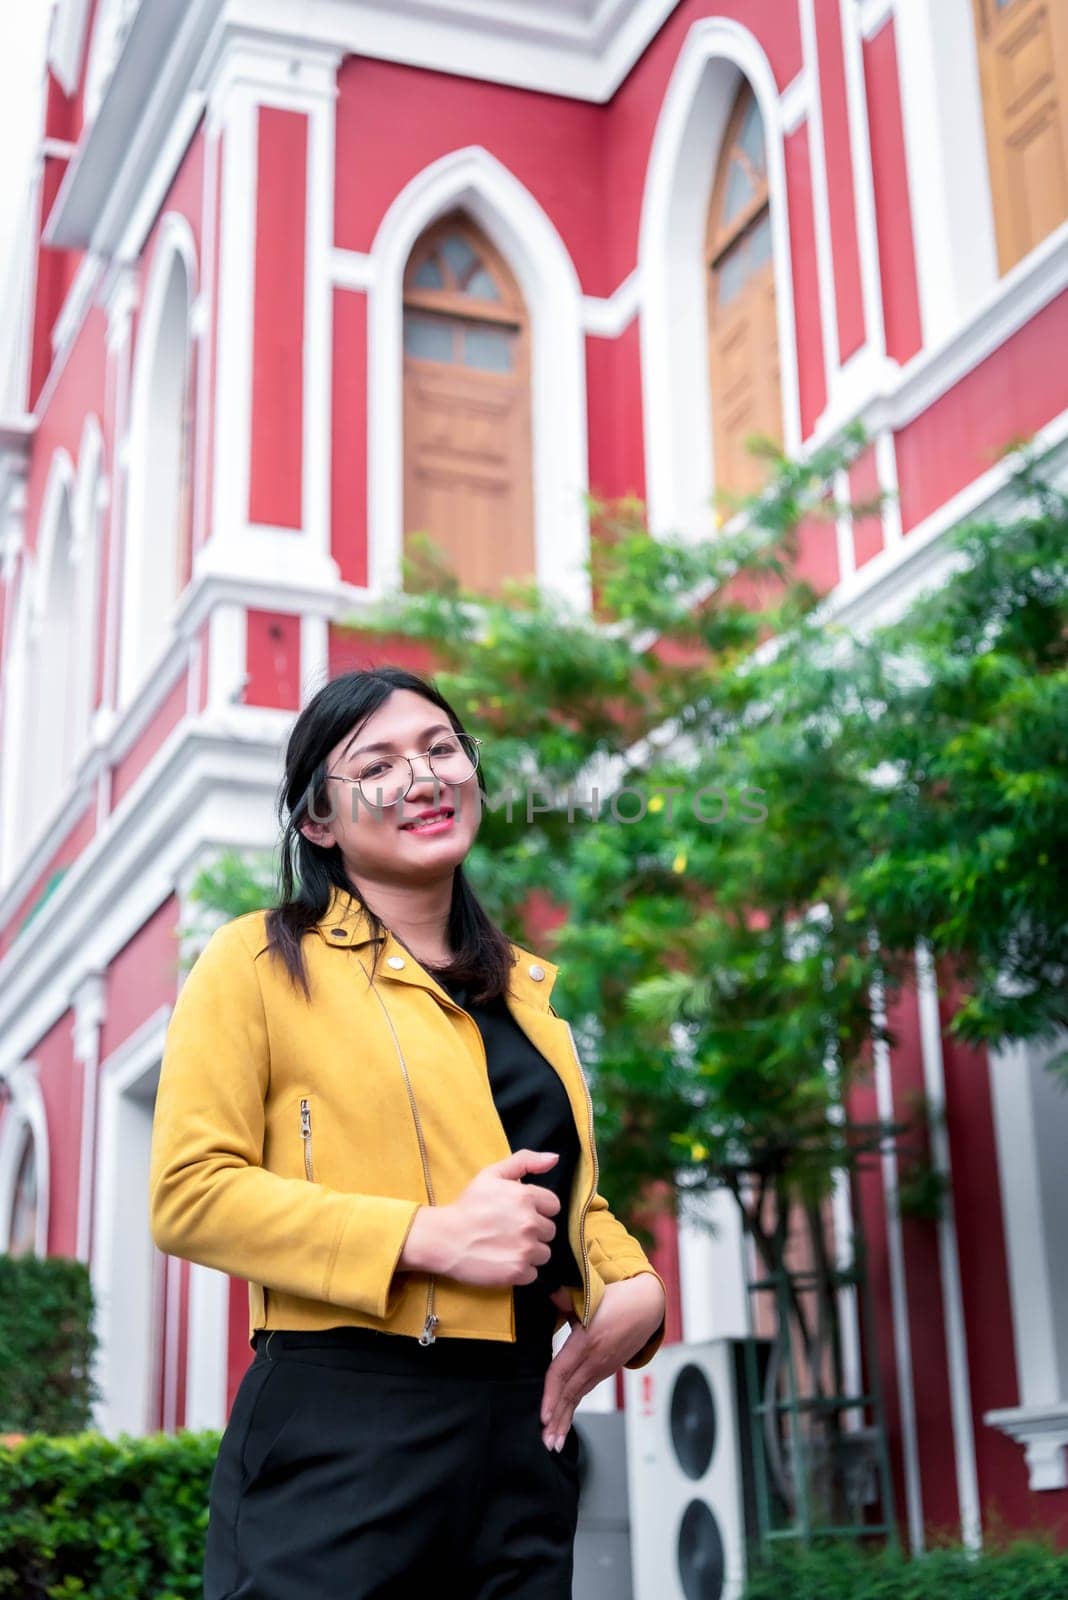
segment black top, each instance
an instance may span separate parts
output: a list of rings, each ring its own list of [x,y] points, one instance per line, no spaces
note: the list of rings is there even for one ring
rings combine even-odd
[[[538,1277],[529,1284],[513,1286],[517,1344],[543,1345],[550,1340],[558,1311],[548,1297],[559,1285],[579,1286],[583,1279],[568,1238],[569,1199],[580,1154],[579,1140],[567,1092],[558,1074],[514,1019],[502,995],[480,1005],[469,1002],[468,987],[433,971],[434,980],[475,1020],[483,1039],[492,1094],[511,1149],[553,1150],[561,1159],[547,1172],[526,1174],[522,1180],[554,1191],[561,1201],[549,1260],[538,1267]]]

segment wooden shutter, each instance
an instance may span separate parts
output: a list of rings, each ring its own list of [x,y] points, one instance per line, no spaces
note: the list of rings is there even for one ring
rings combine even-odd
[[[442,549],[463,584],[485,593],[499,592],[503,578],[533,578],[535,570],[531,457],[529,322],[517,284],[497,251],[470,221],[456,214],[434,226],[415,247],[405,275],[404,307],[405,531],[426,531]]]
[[[1068,0],[974,0],[981,85],[1000,270],[1007,271],[1068,217]]]
[[[767,476],[765,466],[746,449],[747,438],[763,434],[781,444],[783,435],[780,370],[771,228],[763,125],[752,90],[744,83],[730,118],[712,190],[706,241],[710,373],[716,489],[744,495],[759,488]]]

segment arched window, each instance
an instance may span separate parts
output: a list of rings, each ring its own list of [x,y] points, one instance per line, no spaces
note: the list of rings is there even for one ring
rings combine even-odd
[[[706,237],[710,377],[715,488],[740,495],[758,489],[765,475],[761,463],[746,450],[746,439],[757,433],[781,442],[783,433],[779,353],[767,164],[763,124],[757,102],[748,83],[743,83],[728,123],[713,185]]]
[[[530,345],[528,315],[516,283],[499,252],[469,220],[456,213],[435,224],[415,245],[404,276],[404,525],[406,533],[425,531],[443,549],[462,583],[484,593],[499,592],[502,578],[533,578],[535,563],[531,452]]]
[[[38,1233],[38,1181],[35,1142],[31,1128],[26,1124],[23,1129],[23,1142],[16,1169],[9,1227],[7,1254],[14,1256],[35,1253]]]
[[[193,466],[193,392],[190,323],[193,288],[190,265],[182,248],[161,242],[162,259],[154,268],[146,298],[135,369],[129,481],[125,534],[120,699],[125,705],[142,684],[169,633],[171,611],[189,576]]]
[[[29,712],[26,727],[26,758],[16,811],[16,827],[27,845],[52,817],[81,754],[86,727],[81,705],[87,691],[85,663],[76,658],[79,604],[70,481],[63,460],[53,474],[43,509],[39,559],[37,602],[31,623],[28,658]]]
[[[8,1100],[0,1126],[0,1251],[8,1254],[47,1253],[49,1214],[49,1171],[48,1124],[36,1063],[24,1060],[6,1071],[3,1078]]]
[[[1000,271],[1007,271],[1068,217],[1068,10],[1061,0],[974,0],[981,88]]]

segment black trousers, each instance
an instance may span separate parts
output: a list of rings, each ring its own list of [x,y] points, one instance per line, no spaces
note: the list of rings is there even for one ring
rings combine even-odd
[[[212,1475],[203,1600],[411,1600],[419,1585],[460,1600],[570,1600],[578,1503],[578,1436],[572,1426],[560,1453],[546,1449],[539,1418],[545,1369],[552,1352],[482,1340],[444,1339],[422,1348],[415,1339],[366,1329],[341,1328],[312,1333],[284,1331],[255,1335],[256,1354],[239,1387]]]

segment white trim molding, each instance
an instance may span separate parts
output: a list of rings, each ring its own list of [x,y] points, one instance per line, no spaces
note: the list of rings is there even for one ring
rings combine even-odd
[[[86,52],[86,29],[89,18],[90,0],[59,0],[52,15],[48,54],[48,61],[65,95],[72,96],[78,87]]]
[[[94,1426],[110,1437],[125,1431],[136,1437],[146,1434],[151,1423],[158,1328],[154,1296],[156,1252],[151,1238],[148,1219],[148,1181],[154,1098],[171,1006],[162,1006],[100,1065],[100,1108],[95,1185],[91,1276],[97,1313],[98,1347],[93,1373],[102,1394],[94,1409]]]
[[[639,267],[642,289],[641,322],[642,390],[649,517],[653,533],[705,537],[713,533],[714,474],[704,259],[704,239],[712,181],[731,103],[743,76],[751,84],[763,119],[767,153],[785,445],[788,455],[800,449],[801,425],[783,138],[783,107],[769,61],[753,34],[734,21],[714,17],[693,23],[680,52],[660,110],[647,171],[639,234]]]
[[[874,37],[890,19],[894,15],[896,0],[846,0],[854,6],[858,14],[858,25],[861,36],[866,39]]]
[[[584,296],[583,301],[583,325],[586,333],[591,336],[605,338],[618,338],[639,312],[641,300],[641,285],[639,273],[636,269],[607,297]]]
[[[370,252],[374,270],[369,305],[369,565],[371,590],[381,593],[399,588],[403,545],[403,410],[402,359],[403,273],[413,246],[428,227],[454,208],[467,212],[502,253],[519,283],[530,316],[532,452],[537,582],[585,611],[590,605],[589,574],[582,568],[589,551],[587,430],[583,303],[576,270],[557,230],[530,192],[488,150],[475,146],[450,153],[418,173],[392,202],[379,227]]]
[[[998,268],[972,0],[897,0],[895,14],[898,72],[904,129],[906,162],[924,346],[935,343],[968,318],[998,280]]]
[[[1068,1403],[1055,1407],[1009,1408],[987,1412],[983,1420],[1023,1446],[1029,1473],[1029,1487],[1034,1491],[1062,1490],[1068,1486]]]
[[[91,1247],[91,1225],[96,1147],[97,1092],[101,1031],[106,1013],[106,982],[103,973],[90,973],[80,984],[74,996],[73,1059],[82,1066],[83,1084],[79,1153],[76,1257],[89,1262]]]

